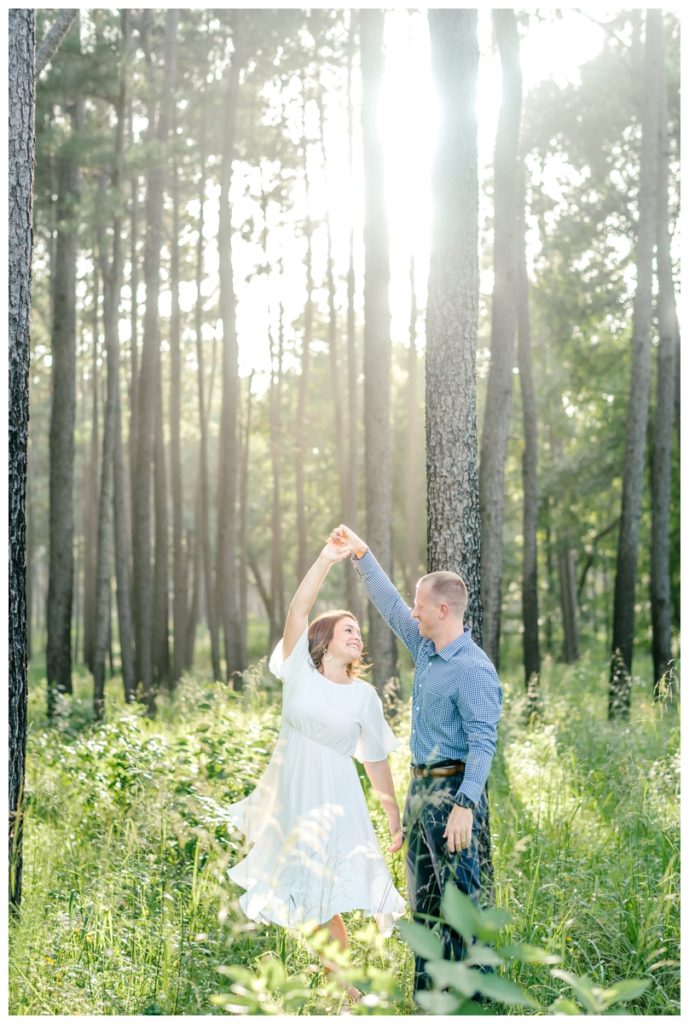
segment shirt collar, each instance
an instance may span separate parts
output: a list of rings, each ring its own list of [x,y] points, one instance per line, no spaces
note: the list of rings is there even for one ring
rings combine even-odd
[[[436,650],[435,653],[444,660],[448,661],[461,649],[467,644],[471,637],[471,628],[465,628],[463,633],[458,636],[441,650]]]

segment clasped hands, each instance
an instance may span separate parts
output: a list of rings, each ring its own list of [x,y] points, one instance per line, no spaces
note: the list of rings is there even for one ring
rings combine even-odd
[[[343,524],[341,524],[331,531],[326,547],[331,547],[339,553],[339,557],[342,558],[355,554],[360,556],[367,550],[367,546],[364,541],[353,532],[350,528]]]

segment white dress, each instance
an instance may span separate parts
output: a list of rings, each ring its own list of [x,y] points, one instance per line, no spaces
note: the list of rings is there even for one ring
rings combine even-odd
[[[283,660],[281,640],[268,663],[271,671],[283,681],[282,724],[276,748],[253,793],[228,808],[229,817],[253,846],[246,857],[228,871],[229,878],[246,890],[239,903],[249,919],[292,927],[306,922],[325,923],[337,913],[358,909],[375,917],[382,934],[390,935],[395,920],[405,912],[404,901],[394,886],[381,853],[352,756],[361,761],[380,761],[400,744],[385,721],[381,701],[372,685],[356,679],[347,684],[333,683],[317,671],[310,657],[306,629],[288,658]]]

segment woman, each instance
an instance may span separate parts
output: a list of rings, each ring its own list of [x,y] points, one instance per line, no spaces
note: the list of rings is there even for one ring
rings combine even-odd
[[[381,701],[373,687],[359,678],[363,646],[358,622],[347,610],[324,613],[308,625],[308,617],[322,583],[333,564],[347,557],[347,552],[329,540],[299,586],[289,608],[283,637],[270,658],[269,669],[284,682],[281,732],[273,756],[252,794],[229,808],[230,817],[253,845],[246,858],[229,870],[229,877],[246,890],[239,902],[248,918],[291,927],[308,922],[324,925],[343,949],[347,947],[347,934],[341,913],[357,909],[375,917],[382,933],[390,935],[395,919],[405,912],[404,902],[393,884],[379,848],[352,756],[361,761],[386,811],[392,839],[388,849],[396,852],[402,845],[400,815],[387,756],[399,744],[384,719]],[[361,995],[349,987],[350,999]]]

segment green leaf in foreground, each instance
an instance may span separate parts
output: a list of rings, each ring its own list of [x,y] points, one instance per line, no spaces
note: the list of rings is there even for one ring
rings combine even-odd
[[[435,1015],[439,1015],[452,1014],[459,1008],[460,1002],[456,997],[447,992],[425,991],[421,991],[416,994],[416,1000],[422,1008]]]
[[[537,1010],[541,1008],[539,1003],[530,995],[510,980],[500,975],[489,973],[477,972],[477,988],[480,993],[493,999],[507,1004],[523,1006]]]
[[[442,913],[447,921],[465,940],[469,945],[473,940],[474,936],[478,934],[479,928],[479,913],[472,900],[452,883],[448,883],[443,894],[441,905]]]
[[[648,989],[651,983],[650,979],[627,979],[619,982],[607,989],[603,989],[603,997],[607,1007],[611,1006],[618,1002],[622,1002],[638,998]]]
[[[402,921],[397,925],[403,938],[416,954],[426,959],[439,960],[443,959],[443,945],[439,937],[429,929],[415,922]]]

